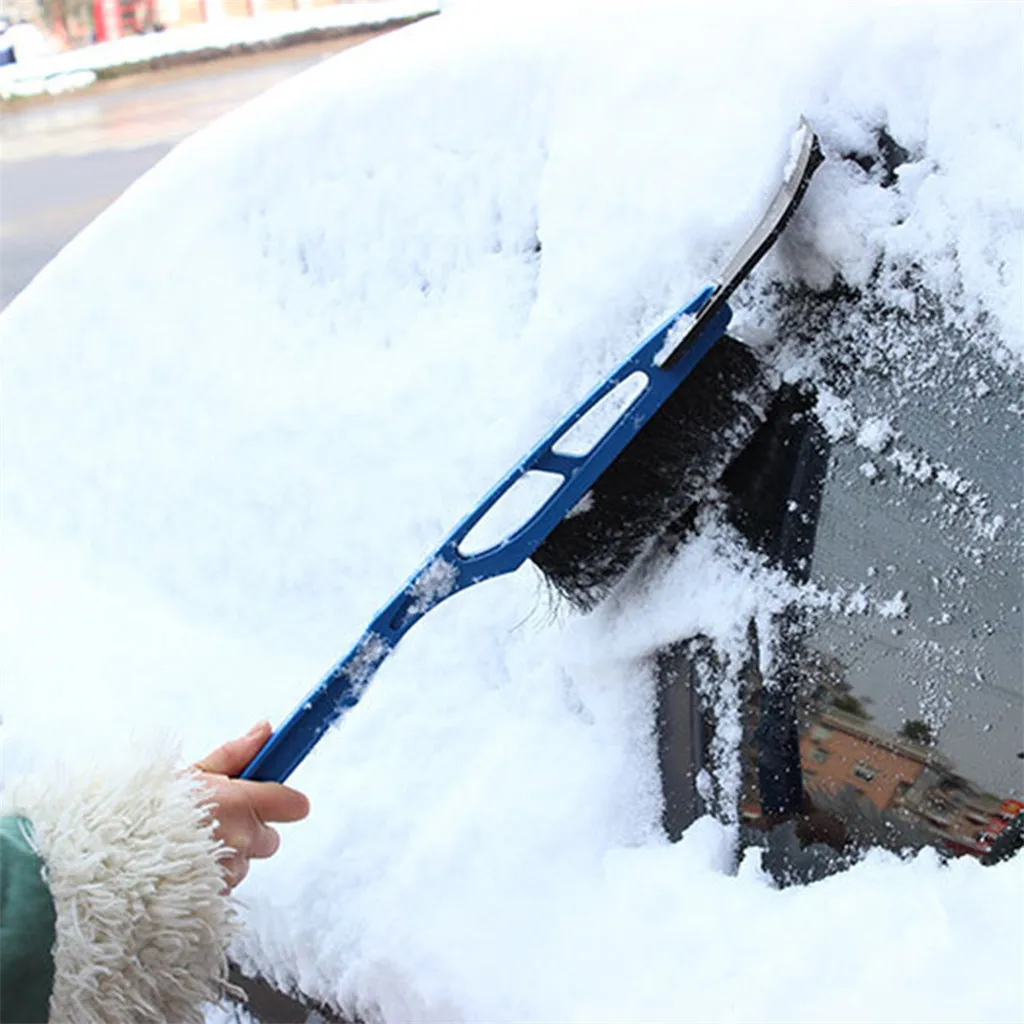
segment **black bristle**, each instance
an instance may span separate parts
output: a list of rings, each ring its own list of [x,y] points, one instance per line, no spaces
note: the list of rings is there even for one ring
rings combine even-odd
[[[594,485],[579,507],[557,526],[531,558],[552,585],[574,605],[584,610],[594,607],[653,541],[693,508],[746,445],[763,420],[773,393],[759,360],[747,346],[724,335]]]

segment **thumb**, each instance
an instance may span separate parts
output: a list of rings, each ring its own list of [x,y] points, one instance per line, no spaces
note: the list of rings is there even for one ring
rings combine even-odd
[[[195,766],[198,770],[214,774],[221,774],[230,777],[238,776],[250,763],[272,734],[272,725],[265,719],[251,728],[244,736],[227,742],[197,762]]]

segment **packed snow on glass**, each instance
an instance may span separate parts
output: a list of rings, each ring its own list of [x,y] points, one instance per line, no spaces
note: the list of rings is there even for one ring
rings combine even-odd
[[[1022,54],[1020,5],[551,5],[466,3],[316,67],[183,143],[61,254],[3,315],[4,745],[7,772],[25,771],[35,760],[177,735],[191,757],[265,715],[280,721],[479,497],[647,331],[713,279],[777,186],[801,115],[814,126],[828,155],[794,223],[738,300],[737,331],[765,347],[781,378],[827,380],[831,359],[889,376],[896,397],[928,395],[970,413],[995,369],[1019,382],[1022,341]],[[993,867],[875,851],[853,869],[806,887],[776,889],[750,850],[737,861],[731,825],[702,818],[674,845],[659,827],[651,652],[680,636],[710,635],[723,661],[738,657],[747,624],[791,600],[790,585],[736,543],[713,514],[656,579],[629,579],[591,616],[572,615],[551,598],[531,567],[445,600],[401,642],[357,707],[294,775],[314,813],[245,884],[246,931],[234,955],[274,981],[368,1018],[391,1020],[867,1020],[883,1005],[890,1020],[1020,1020],[1022,859]],[[900,413],[834,395],[824,421],[859,446],[857,463],[903,474]],[[790,289],[860,288],[838,351],[783,332]],[[951,515],[977,514],[979,552],[995,515],[1011,523],[1020,510],[987,506],[984,483],[937,452],[907,452],[966,481],[941,492]],[[919,352],[871,311],[913,309],[925,294],[963,350]],[[899,615],[904,597],[864,568],[845,592],[805,597],[855,614]],[[907,155],[893,172],[843,156],[876,152],[883,127]]]

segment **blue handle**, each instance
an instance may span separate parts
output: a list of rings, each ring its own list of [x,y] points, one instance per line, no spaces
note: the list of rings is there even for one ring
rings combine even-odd
[[[358,702],[377,669],[408,629],[440,601],[478,582],[514,571],[533,553],[690,373],[725,331],[732,315],[726,303],[712,301],[716,289],[710,286],[653,332],[490,491],[480,504],[461,521],[427,561],[379,613],[344,660],[339,661],[275,733],[240,777],[247,779],[284,782],[334,722]],[[517,481],[534,469],[563,477],[555,492],[522,525],[490,549],[465,555],[459,547],[473,529]],[[556,445],[580,419],[624,381],[638,372],[647,377],[643,389],[585,456],[554,452]],[[678,342],[669,336],[682,317],[696,317]]]

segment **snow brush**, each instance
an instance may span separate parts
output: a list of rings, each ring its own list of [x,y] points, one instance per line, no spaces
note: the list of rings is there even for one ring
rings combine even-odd
[[[798,204],[823,157],[815,135],[804,121],[796,135],[781,187],[760,222],[729,263],[718,282],[707,287],[659,327],[527,454],[451,532],[434,552],[374,619],[355,645],[279,727],[240,777],[247,779],[284,782],[336,720],[357,704],[377,669],[412,625],[446,598],[481,581],[512,572],[531,557],[555,588],[583,610],[595,605],[657,535],[700,499],[750,440],[762,420],[773,390],[752,351],[724,334],[732,316],[726,300],[776,241]],[[543,486],[533,511],[493,542],[476,542],[501,514],[491,515],[506,498],[504,511],[513,511],[527,483]]]

